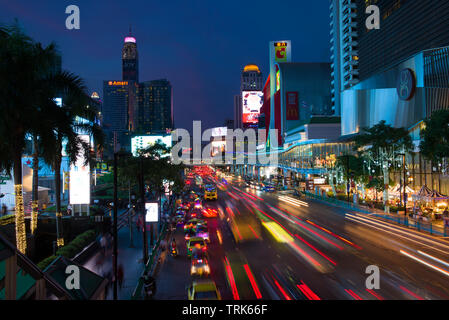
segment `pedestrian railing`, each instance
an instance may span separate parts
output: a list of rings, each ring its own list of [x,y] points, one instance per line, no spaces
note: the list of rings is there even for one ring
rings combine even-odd
[[[416,219],[402,215],[396,215],[373,211],[356,204],[347,202],[333,198],[328,197],[324,197],[308,192],[303,192],[307,197],[339,206],[344,208],[361,212],[369,214],[373,216],[387,220],[419,231],[427,232],[431,234],[445,237],[449,237],[449,227],[439,226],[434,224],[430,221],[425,221],[420,219]]]
[[[141,275],[139,278],[138,283],[131,297],[131,300],[142,300],[142,294],[144,282],[144,278],[146,274],[151,274],[156,264],[160,251],[160,245],[162,241],[166,235],[167,231],[167,226],[165,223],[162,228],[162,232],[160,233],[156,243],[151,250],[149,258]]]

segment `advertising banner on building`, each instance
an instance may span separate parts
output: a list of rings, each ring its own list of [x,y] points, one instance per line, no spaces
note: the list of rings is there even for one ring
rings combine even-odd
[[[226,136],[227,134],[227,127],[214,127],[216,128],[212,128],[212,137],[219,137]]]
[[[286,92],[286,120],[299,120],[298,99],[298,92]]]
[[[263,91],[242,91],[242,120],[244,124],[258,124],[258,118],[260,114],[260,110],[263,104]]]
[[[70,176],[69,180],[70,184],[70,204],[90,204],[90,170],[89,165],[84,166],[84,158],[83,154],[79,154],[75,163],[70,166]],[[89,144],[89,135],[79,135],[80,139],[81,139]]]

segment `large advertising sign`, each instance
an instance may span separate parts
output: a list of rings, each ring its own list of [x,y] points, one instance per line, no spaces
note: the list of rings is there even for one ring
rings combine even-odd
[[[286,92],[286,120],[299,120],[298,103],[298,92]]]
[[[214,157],[219,154],[224,154],[226,149],[226,141],[212,141],[211,146],[211,156]]]
[[[72,164],[70,170],[70,176],[69,180],[70,184],[70,192],[69,192],[71,204],[90,204],[90,170],[89,165],[84,166],[84,158],[83,154],[78,154],[75,164]],[[79,135],[80,139],[81,139],[85,142],[90,143],[89,135]]]
[[[131,149],[133,156],[138,156],[138,150],[143,149],[144,149],[153,145],[159,140],[168,147],[172,147],[172,136],[170,135],[145,135],[143,136],[136,136],[131,139]],[[168,156],[170,155],[165,155]]]
[[[242,91],[242,108],[243,124],[258,124],[258,117],[260,113],[260,110],[263,104],[263,91]]]
[[[219,137],[226,136],[227,134],[227,127],[215,127],[217,128],[212,128],[212,137]]]
[[[283,42],[276,42],[274,43],[275,51],[275,61],[278,62],[287,62],[288,57],[287,53],[288,45],[290,43],[286,42],[282,41]]]
[[[146,214],[145,217],[145,222],[158,222],[158,205],[157,201],[156,203],[152,202],[154,203],[145,203]]]

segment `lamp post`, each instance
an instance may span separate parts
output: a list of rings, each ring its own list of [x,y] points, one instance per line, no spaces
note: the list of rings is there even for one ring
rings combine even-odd
[[[117,300],[118,296],[117,287],[117,266],[118,250],[117,227],[117,212],[118,208],[117,204],[118,200],[117,193],[117,171],[118,155],[114,146],[114,162],[113,166],[114,170],[113,185],[114,185],[113,190],[113,271],[114,275],[113,288],[113,300]]]
[[[141,207],[141,212],[143,219],[143,263],[146,264],[148,260],[148,243],[146,225],[146,220],[145,199],[144,181],[143,164],[143,159],[141,154],[139,159],[140,173],[140,185]]]
[[[400,185],[400,189],[402,189],[401,205],[402,204],[402,200],[403,198],[404,210],[404,216],[407,216],[407,207],[406,209],[407,204],[406,185],[407,187],[406,174],[406,154],[404,153],[397,154],[401,156],[402,156],[403,174],[403,182],[401,187]],[[400,183],[402,179],[400,177]],[[401,195],[401,190],[400,193]]]

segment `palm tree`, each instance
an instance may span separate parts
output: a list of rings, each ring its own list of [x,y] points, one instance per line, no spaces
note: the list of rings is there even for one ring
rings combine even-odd
[[[26,232],[24,216],[24,209],[22,183],[22,157],[25,147],[27,134],[36,122],[35,120],[38,115],[33,99],[35,95],[33,90],[36,78],[35,52],[32,40],[24,34],[16,22],[12,27],[0,27],[0,106],[1,110],[0,125],[0,134],[2,138],[0,142],[0,169],[4,170],[9,173],[13,169],[14,175],[16,246],[21,253],[26,253]]]
[[[54,137],[53,126],[54,122],[51,117],[58,108],[54,101],[55,93],[55,85],[51,80],[53,79],[52,75],[57,73],[59,58],[55,43],[52,43],[45,48],[39,43],[34,44],[35,62],[39,69],[37,73],[39,77],[37,77],[34,87],[36,109],[41,115],[35,119],[31,131],[33,138],[33,169],[32,202],[31,229],[33,235],[37,227],[38,205],[38,181],[39,157],[42,157],[46,163],[51,163],[53,156],[53,143]]]
[[[91,145],[83,139],[82,135],[88,135],[95,143],[95,148],[100,148],[103,146],[104,138],[103,132],[96,122],[97,111],[94,106],[93,102],[86,92],[86,88],[82,79],[71,73],[63,71],[54,75],[52,81],[57,89],[62,93],[63,101],[63,105],[52,117],[54,120],[54,148],[52,166],[55,173],[55,186],[57,241],[58,247],[64,245],[62,225],[61,198],[61,177],[60,173],[62,160],[63,142],[65,142],[65,151],[69,159],[69,164],[75,164],[80,154],[84,157],[84,165],[91,165],[93,158],[91,150]]]

